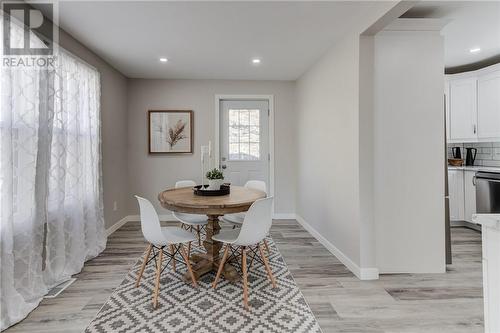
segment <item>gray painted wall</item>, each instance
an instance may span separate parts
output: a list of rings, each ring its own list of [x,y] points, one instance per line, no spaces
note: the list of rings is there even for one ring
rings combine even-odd
[[[275,213],[294,213],[295,173],[295,164],[297,160],[295,156],[296,135],[294,131],[295,118],[294,105],[294,91],[295,83],[290,81],[242,81],[220,80],[158,80],[130,79],[128,87],[128,143],[130,176],[129,187],[129,214],[138,214],[138,207],[133,195],[141,195],[152,201],[160,214],[169,213],[158,204],[157,194],[168,187],[173,187],[177,179],[191,179],[200,182],[200,145],[215,141],[215,95],[220,94],[257,94],[274,95],[275,105]],[[147,112],[152,109],[194,110],[194,154],[153,156],[148,154],[148,135]]]
[[[358,123],[358,73],[359,35],[351,34],[343,40],[339,42],[297,82],[297,134],[298,162],[297,179],[297,214],[302,218],[353,262],[358,266],[360,262],[359,188]]]

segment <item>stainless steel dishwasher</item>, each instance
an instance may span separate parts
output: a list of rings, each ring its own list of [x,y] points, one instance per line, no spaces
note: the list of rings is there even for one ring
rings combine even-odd
[[[475,176],[476,192],[476,209],[477,213],[500,213],[500,173],[488,172],[477,172]]]

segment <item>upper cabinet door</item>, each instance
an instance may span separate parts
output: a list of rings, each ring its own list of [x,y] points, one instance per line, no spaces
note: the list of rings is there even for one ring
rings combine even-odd
[[[450,80],[449,84],[450,118],[450,139],[455,140],[459,140],[472,141],[477,140],[477,82],[476,78],[468,78],[464,79],[458,79]]]
[[[478,78],[477,88],[478,98],[478,138],[500,138],[500,70]]]

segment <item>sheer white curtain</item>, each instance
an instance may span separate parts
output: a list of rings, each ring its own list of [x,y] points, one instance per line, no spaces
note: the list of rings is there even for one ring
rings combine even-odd
[[[100,84],[99,73],[93,68],[65,51],[60,50],[57,56],[57,66],[55,70],[42,70],[23,68],[2,68],[0,82],[0,194],[1,284],[0,313],[2,330],[21,320],[38,305],[44,295],[51,287],[60,283],[81,270],[84,262],[100,253],[105,247],[106,239],[104,227],[102,197],[100,137]]]

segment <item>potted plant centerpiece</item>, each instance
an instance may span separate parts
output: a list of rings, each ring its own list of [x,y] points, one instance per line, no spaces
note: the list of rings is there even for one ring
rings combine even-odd
[[[208,190],[220,190],[221,185],[223,184],[224,178],[223,172],[216,168],[214,168],[206,173],[206,178],[208,179],[209,185]]]

